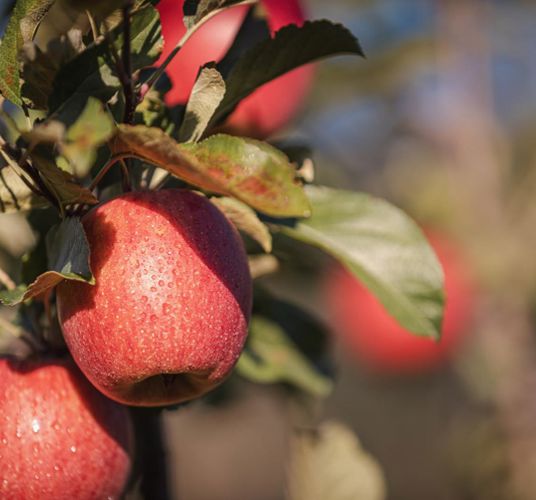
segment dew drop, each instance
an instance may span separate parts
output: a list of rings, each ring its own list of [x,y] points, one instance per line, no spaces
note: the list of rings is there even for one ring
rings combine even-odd
[[[32,422],[31,427],[32,425],[32,430],[34,433],[38,433],[40,430],[40,425],[38,420],[37,419],[33,419]]]
[[[70,447],[70,451],[73,453],[76,453],[77,450],[76,445],[75,447],[74,445]]]
[[[156,292],[157,290],[157,288],[153,286],[153,287],[150,288],[151,293],[152,292]]]
[[[161,288],[162,287],[165,285],[165,282],[162,280],[159,280],[158,284]]]

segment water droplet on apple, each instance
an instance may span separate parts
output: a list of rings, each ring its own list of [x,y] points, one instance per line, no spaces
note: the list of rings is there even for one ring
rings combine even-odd
[[[75,447],[74,445],[70,447],[70,451],[73,453],[76,453],[77,450],[76,445]]]
[[[159,280],[158,284],[161,288],[162,287],[165,285],[165,282],[162,280]]]
[[[157,288],[153,286],[153,287],[150,288],[151,293],[152,292],[156,292],[157,290]]]
[[[32,425],[32,430],[34,433],[38,433],[40,430],[40,424],[38,420],[37,419],[33,419],[32,422],[31,427]]]

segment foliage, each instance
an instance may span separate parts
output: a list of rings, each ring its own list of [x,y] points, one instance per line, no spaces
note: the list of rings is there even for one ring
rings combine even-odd
[[[0,302],[10,305],[43,301],[49,322],[54,320],[54,287],[64,279],[95,283],[89,264],[90,251],[81,218],[93,206],[124,190],[177,185],[203,191],[242,233],[264,251],[285,259],[277,250],[283,239],[289,255],[299,256],[304,245],[317,248],[340,261],[378,297],[399,323],[417,334],[439,338],[443,304],[442,276],[439,264],[419,229],[397,208],[364,194],[303,185],[312,180],[282,151],[270,143],[221,133],[226,119],[243,99],[266,83],[295,68],[332,55],[364,55],[358,40],[344,27],[327,21],[306,22],[302,27],[291,25],[241,52],[242,57],[224,57],[224,64],[209,62],[201,68],[187,104],[176,110],[165,105],[165,89],[159,86],[166,67],[196,30],[220,10],[254,1],[222,0],[185,2],[186,34],[160,68],[153,68],[162,48],[161,23],[153,2],[147,0],[90,3],[76,0],[19,0],[15,7],[0,46],[0,93],[4,100],[0,114],[6,132],[0,138],[0,212],[23,212],[30,219],[47,208],[57,211],[59,224],[41,224],[39,245],[24,257],[26,270],[17,284],[0,291]],[[317,329],[305,320],[289,324],[280,320],[276,309],[298,318],[300,313],[257,293],[249,343],[237,367],[237,373],[257,383],[280,383],[318,398],[328,395],[332,381],[307,354],[303,344],[293,338],[297,331]],[[77,16],[61,33],[50,29],[56,8],[68,8]],[[42,39],[35,34],[52,32],[50,37]],[[110,170],[117,164],[122,170]]]

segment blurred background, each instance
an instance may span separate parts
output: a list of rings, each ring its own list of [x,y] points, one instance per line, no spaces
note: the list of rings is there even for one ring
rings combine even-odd
[[[405,367],[390,363],[381,347],[351,338],[357,330],[391,329],[381,319],[344,324],[344,310],[356,308],[360,291],[347,284],[338,289],[331,279],[339,270],[329,266],[313,288],[306,269],[284,293],[330,327],[328,342],[334,358],[335,390],[325,402],[292,403],[285,389],[254,385],[234,377],[215,399],[165,414],[170,483],[174,497],[187,500],[230,499],[275,500],[285,498],[290,459],[304,444],[296,439],[291,422],[305,422],[299,414],[306,405],[316,424],[327,421],[320,435],[336,435],[341,449],[351,448],[350,473],[363,478],[359,499],[420,500],[528,500],[536,498],[536,265],[534,255],[536,232],[536,65],[532,52],[536,42],[536,5],[531,1],[439,0],[308,0],[307,7],[312,19],[325,18],[344,23],[360,40],[368,59],[337,58],[320,63],[311,95],[294,125],[281,135],[288,146],[310,146],[318,183],[362,191],[383,197],[406,211],[428,232],[438,235],[456,255],[456,274],[446,300],[462,304],[454,341],[442,354],[412,354],[412,345],[400,344],[395,354],[409,359]],[[33,241],[32,232],[15,216],[0,216],[0,267],[9,268]],[[328,448],[321,463],[324,469],[348,470],[340,454]],[[277,289],[277,277],[267,277],[265,286]],[[330,498],[326,496],[293,495],[295,499]]]

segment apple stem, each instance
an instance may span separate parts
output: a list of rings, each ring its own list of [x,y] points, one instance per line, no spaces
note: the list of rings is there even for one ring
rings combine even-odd
[[[142,498],[149,500],[169,500],[170,496],[169,492],[165,445],[161,418],[162,410],[149,408],[132,408],[131,412],[134,424],[137,451],[135,468],[141,479],[139,487]]]

